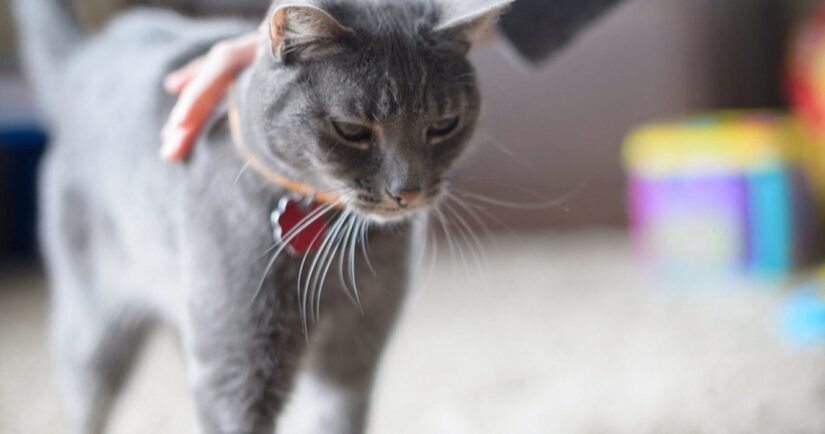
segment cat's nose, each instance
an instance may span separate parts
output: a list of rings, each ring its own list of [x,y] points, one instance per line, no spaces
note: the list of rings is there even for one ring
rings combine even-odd
[[[394,200],[395,200],[399,207],[405,208],[415,203],[421,197],[421,188],[417,186],[408,186],[400,188],[396,187],[387,189],[388,195]]]

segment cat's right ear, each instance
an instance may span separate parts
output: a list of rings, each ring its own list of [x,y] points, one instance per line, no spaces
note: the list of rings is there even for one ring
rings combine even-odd
[[[327,12],[320,8],[312,5],[288,4],[275,7],[270,15],[268,34],[273,56],[280,61],[286,61],[290,59],[308,59],[335,53],[343,48],[343,43],[345,39],[352,36],[354,32],[341,24]]]
[[[511,6],[514,0],[491,0],[475,6],[468,11],[463,7],[455,6],[459,11],[452,10],[447,13],[446,21],[436,27],[436,33],[444,36],[456,51],[465,54],[477,43],[492,33],[494,27],[498,20]]]

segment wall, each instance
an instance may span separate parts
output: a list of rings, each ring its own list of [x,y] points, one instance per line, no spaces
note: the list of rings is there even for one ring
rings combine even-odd
[[[476,58],[487,97],[484,146],[472,162],[473,173],[486,179],[508,182],[553,197],[575,192],[564,209],[535,212],[497,211],[501,218],[518,227],[612,225],[624,222],[623,174],[619,163],[621,143],[626,132],[639,122],[718,107],[746,107],[778,104],[778,53],[781,46],[773,2],[758,0],[636,0],[624,4],[546,66],[532,71],[511,63],[506,52],[490,50],[478,52]]]
[[[0,60],[4,61],[10,57],[13,49],[13,32],[14,30],[11,23],[8,1],[4,1],[0,3]]]

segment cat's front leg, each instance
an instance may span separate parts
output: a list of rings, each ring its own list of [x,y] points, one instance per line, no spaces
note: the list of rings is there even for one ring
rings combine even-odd
[[[404,292],[402,288],[386,288],[380,306],[372,305],[376,310],[361,312],[346,301],[338,309],[327,310],[311,340],[302,369],[298,376],[292,396],[288,404],[286,424],[282,432],[290,434],[358,434],[365,433],[374,376]]]
[[[298,324],[290,319],[298,316],[281,300],[259,300],[252,306],[247,302],[210,303],[208,296],[189,309],[190,313],[183,332],[188,374],[195,403],[201,432],[205,434],[272,434],[275,428],[275,421],[291,388],[305,339]],[[248,300],[247,296],[237,300]]]
[[[362,257],[356,266],[361,272],[357,280],[361,309],[354,305],[339,286],[325,289],[320,321],[312,332],[301,370],[297,378],[294,391],[287,405],[282,432],[288,434],[360,434],[366,431],[373,381],[382,353],[407,293],[408,247],[406,235],[377,235],[370,244],[372,263],[376,270],[376,276],[371,273]]]

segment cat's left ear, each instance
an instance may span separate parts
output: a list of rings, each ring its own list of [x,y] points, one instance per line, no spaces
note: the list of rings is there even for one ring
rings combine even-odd
[[[353,34],[352,30],[342,25],[328,13],[319,7],[307,2],[307,4],[288,4],[275,7],[271,12],[267,30],[273,56],[280,61],[285,61],[290,58],[304,59],[313,58],[334,53],[342,49],[344,40]]]
[[[448,17],[446,21],[435,28],[435,32],[445,36],[458,52],[465,54],[476,44],[492,33],[494,27],[498,20],[511,6],[514,0],[495,0],[470,12],[459,13],[452,17]]]

